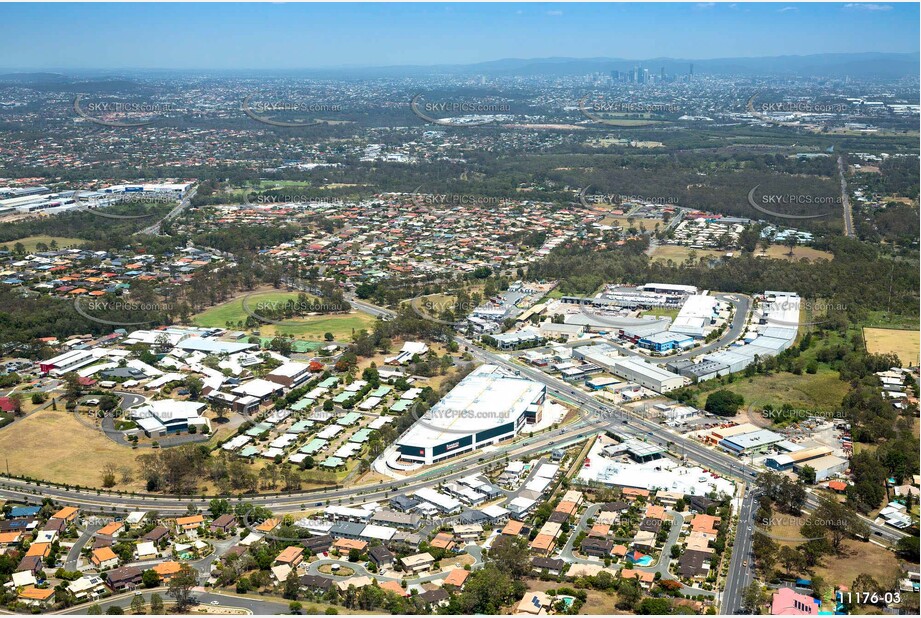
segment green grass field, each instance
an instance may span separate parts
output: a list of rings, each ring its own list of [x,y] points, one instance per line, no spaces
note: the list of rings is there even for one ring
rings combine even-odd
[[[21,243],[24,245],[27,252],[34,252],[38,243],[50,244],[52,240],[56,241],[58,249],[73,247],[88,243],[88,241],[77,238],[42,235],[38,235],[0,243],[0,246],[5,245],[12,249],[17,242]]]
[[[267,189],[287,187],[300,187],[302,188],[312,186],[313,182],[307,181],[279,180],[262,180],[259,185],[260,189]]]
[[[744,408],[752,406],[757,410],[763,409],[766,403],[778,408],[787,402],[797,409],[812,409],[826,411],[832,411],[840,405],[849,388],[848,383],[840,380],[837,372],[823,367],[815,374],[796,375],[791,373],[777,373],[769,375],[757,375],[751,378],[740,378],[727,385],[721,385],[717,380],[711,380],[704,383],[698,402],[702,408],[706,400],[706,395],[721,388],[740,394],[744,397]]]
[[[303,338],[320,340],[328,332],[332,333],[337,340],[347,340],[357,330],[373,328],[376,318],[360,312],[352,312],[348,314],[323,315],[309,316],[287,320],[283,325],[265,323],[256,328],[262,335],[271,336],[280,334]],[[272,291],[242,296],[223,304],[211,308],[193,317],[193,322],[198,326],[226,328],[229,321],[235,329],[238,323],[244,322],[248,316],[244,308],[244,298],[251,313],[259,314],[260,307],[268,303],[282,303],[288,300],[296,300],[299,294],[295,292],[278,292]]]
[[[652,309],[643,311],[643,316],[669,317],[673,320],[677,316],[681,309],[675,308],[670,309],[664,308],[654,308]]]

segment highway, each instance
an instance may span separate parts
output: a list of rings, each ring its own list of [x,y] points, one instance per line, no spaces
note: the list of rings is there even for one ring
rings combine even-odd
[[[735,614],[740,613],[742,606],[742,597],[745,589],[754,579],[754,555],[752,550],[754,517],[757,510],[757,500],[759,495],[757,491],[749,491],[744,497],[741,504],[729,568],[722,597],[722,614]]]
[[[144,235],[159,235],[162,224],[174,218],[180,214],[182,210],[187,207],[197,191],[197,186],[193,186],[180,201],[179,204],[160,220],[153,224],[136,232],[135,234]]]
[[[855,237],[853,222],[853,212],[849,198],[846,181],[846,171],[843,156],[839,155],[837,162],[840,180],[841,196],[843,210],[844,230],[845,235],[851,237]]]

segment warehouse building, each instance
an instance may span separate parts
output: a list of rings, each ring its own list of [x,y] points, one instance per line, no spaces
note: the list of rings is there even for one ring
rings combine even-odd
[[[832,455],[826,455],[822,457],[799,463],[793,464],[793,470],[798,474],[802,474],[802,470],[807,466],[811,467],[815,471],[816,477],[815,482],[822,482],[844,473],[849,467],[849,460]]]
[[[720,362],[709,360],[703,360],[699,362],[689,359],[682,359],[667,363],[666,368],[670,371],[686,377],[694,381],[700,382],[720,376],[726,375],[730,372],[729,367],[725,364]]]
[[[642,291],[670,295],[692,295],[698,293],[698,288],[695,286],[659,283],[648,283],[637,288]]]
[[[735,435],[723,439],[717,444],[725,450],[740,456],[765,452],[769,447],[786,439],[784,436],[772,431],[763,429],[757,431]]]
[[[718,312],[719,302],[715,297],[695,294],[688,297],[682,307],[670,328],[670,332],[685,334],[697,338],[703,338],[705,334],[705,329],[715,323]]]
[[[577,347],[572,349],[572,358],[590,363],[608,372],[613,372],[615,361],[621,357],[617,350],[609,344],[597,344],[593,345]]]
[[[401,460],[413,463],[430,464],[515,437],[525,424],[539,422],[546,395],[546,387],[542,384],[510,373],[494,365],[482,365],[465,378],[398,439],[396,446]]]
[[[636,357],[623,357],[616,360],[613,364],[612,374],[659,393],[665,393],[684,386],[688,380],[684,377],[670,372],[658,366]]]
[[[658,352],[662,352],[691,347],[694,343],[694,338],[683,333],[666,331],[640,338],[637,344],[642,348]]]
[[[810,461],[824,457],[833,451],[827,447],[816,447],[812,448],[802,449],[783,454],[773,455],[766,458],[765,465],[769,468],[779,471],[786,471],[791,469],[797,465],[803,465]]]

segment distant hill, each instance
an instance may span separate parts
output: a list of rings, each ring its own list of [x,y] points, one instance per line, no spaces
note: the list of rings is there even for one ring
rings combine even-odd
[[[43,87],[73,83],[83,80],[81,87],[85,89],[88,82],[95,82],[95,87],[103,90],[118,86],[118,79],[130,76],[162,77],[208,73],[215,77],[226,76],[291,76],[327,78],[423,77],[437,75],[479,75],[499,77],[512,76],[567,76],[609,72],[615,70],[626,71],[636,66],[645,68],[655,74],[664,69],[668,75],[686,75],[693,63],[694,74],[702,75],[757,77],[790,76],[826,78],[877,78],[886,80],[918,76],[921,71],[921,56],[909,53],[866,52],[707,59],[654,58],[639,60],[600,57],[590,58],[555,57],[526,59],[510,58],[471,64],[429,65],[407,65],[376,67],[348,66],[294,70],[186,71],[163,69],[133,70],[97,70],[69,71],[65,74],[30,72],[0,74],[0,83],[17,83]]]
[[[792,76],[826,78],[866,78],[895,79],[903,77],[916,77],[921,71],[921,58],[915,54],[868,52],[744,58],[695,59],[661,58],[634,60],[619,58],[570,58],[560,57],[525,59],[512,58],[465,65],[413,65],[378,67],[348,67],[291,71],[287,73],[308,76],[324,77],[345,76],[357,78],[440,75],[529,76],[567,76],[594,73],[607,73],[613,70],[625,71],[637,66],[649,69],[651,73],[658,73],[663,67],[668,75],[686,75],[693,64],[695,74],[703,75],[764,77],[777,76]]]

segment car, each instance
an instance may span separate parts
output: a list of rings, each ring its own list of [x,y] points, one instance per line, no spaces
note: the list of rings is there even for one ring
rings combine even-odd
[[[748,560],[744,560],[742,566],[744,567],[748,567]]]
[[[211,605],[215,605],[215,606],[220,604],[220,602],[216,600],[210,602]]]
[[[100,401],[98,398],[93,398],[83,401],[84,405],[94,406],[99,405]]]

